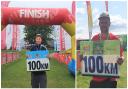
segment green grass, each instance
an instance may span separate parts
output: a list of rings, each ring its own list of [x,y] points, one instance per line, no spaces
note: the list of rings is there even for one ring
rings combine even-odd
[[[125,59],[124,63],[120,66],[120,78],[116,81],[118,81],[118,83],[117,87],[120,88],[126,88],[127,86],[127,54],[128,53],[124,52]],[[80,88],[88,88],[90,83],[90,80],[93,78],[90,76],[83,76],[79,73],[81,72],[77,72],[77,87]]]
[[[47,72],[48,76],[48,87],[53,88],[71,88],[75,87],[75,79],[68,71],[68,69],[66,65],[62,64],[58,64],[58,62],[57,61],[53,61],[51,58],[51,70]]]
[[[4,88],[31,88],[31,77],[30,72],[28,72],[27,73],[26,68],[25,51],[22,51],[21,53],[21,57],[20,59],[13,62],[14,63],[9,63],[1,66],[1,87]],[[49,71],[47,71],[47,80],[48,84],[47,84],[49,88],[64,88],[68,87],[71,88],[75,87],[75,79],[68,71],[67,66],[63,64],[59,64],[58,62],[53,59],[50,60],[51,66],[51,70]]]

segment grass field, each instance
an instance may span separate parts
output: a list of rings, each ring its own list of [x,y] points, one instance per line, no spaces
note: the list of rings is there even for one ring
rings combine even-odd
[[[30,72],[28,72],[27,73],[26,68],[25,51],[22,51],[20,56],[22,57],[20,59],[13,62],[14,63],[9,63],[1,66],[1,87],[4,88],[31,88],[31,79]],[[65,88],[69,87],[70,88],[74,88],[75,86],[75,79],[68,71],[67,66],[63,64],[59,64],[58,62],[53,59],[50,60],[51,66],[51,70],[49,71],[47,71],[47,79],[48,83],[47,85],[50,89],[51,87],[54,88]]]
[[[120,88],[126,88],[127,86],[127,54],[128,53],[124,52],[125,57],[125,61],[124,62],[120,67],[120,78],[118,79],[118,83],[117,87]],[[80,88],[88,88],[89,86],[90,81],[92,77],[88,76],[81,76],[81,75],[78,71],[77,76],[77,87]]]

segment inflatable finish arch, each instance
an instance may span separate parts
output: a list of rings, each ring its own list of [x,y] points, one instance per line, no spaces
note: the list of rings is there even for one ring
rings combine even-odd
[[[77,58],[75,56],[75,46],[76,48],[75,43],[75,19],[73,15],[65,8],[17,8],[3,7],[5,8],[1,8],[2,26],[2,31],[3,29],[3,28],[7,26],[9,24],[26,25],[61,25],[71,37],[71,47],[72,45],[71,51],[72,57],[73,59]]]

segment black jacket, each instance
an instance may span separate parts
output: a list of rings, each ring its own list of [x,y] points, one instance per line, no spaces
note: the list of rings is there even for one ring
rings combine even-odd
[[[47,50],[47,49],[44,45],[40,44],[40,45],[37,44],[33,44],[32,46],[31,44],[30,51],[36,51],[43,50]],[[34,75],[43,74],[47,72],[43,71],[32,71],[31,73]]]
[[[41,45],[35,44],[33,44],[30,49],[32,51],[36,51],[43,50],[47,50],[47,49],[44,45],[40,44]]]

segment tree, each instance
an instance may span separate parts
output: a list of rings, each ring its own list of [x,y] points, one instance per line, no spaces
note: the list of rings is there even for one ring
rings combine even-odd
[[[127,51],[127,35],[121,35],[123,42],[122,41],[122,46],[125,51]]]
[[[50,35],[51,35],[54,28],[54,26],[42,25],[28,25],[30,26],[25,26],[24,31],[25,35],[25,39],[24,37],[25,42],[29,42],[29,44],[34,44],[36,34],[41,34],[43,38],[43,41],[44,45],[47,45],[47,42],[50,38],[51,40]]]

